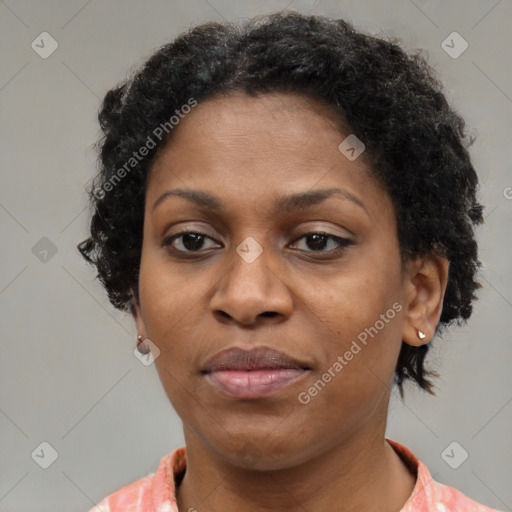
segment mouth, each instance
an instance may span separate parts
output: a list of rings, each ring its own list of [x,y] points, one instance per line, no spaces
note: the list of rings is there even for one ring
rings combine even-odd
[[[278,351],[265,347],[258,347],[248,351],[237,347],[233,347],[219,353],[210,360],[202,371],[208,382],[224,395],[234,399],[253,399],[262,398],[273,394],[303,377],[311,368],[305,363],[290,357]]]

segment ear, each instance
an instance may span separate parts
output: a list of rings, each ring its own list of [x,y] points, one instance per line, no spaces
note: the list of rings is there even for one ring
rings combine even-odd
[[[434,254],[428,254],[408,262],[405,280],[405,320],[401,339],[410,346],[419,346],[428,343],[435,334],[435,330],[441,316],[444,297],[448,280],[449,264],[448,260]],[[425,336],[422,340],[418,335],[418,331],[424,332]]]
[[[131,312],[136,324],[137,334],[141,334],[143,336],[143,340],[147,338],[145,324],[142,315],[140,305],[135,299],[131,307]]]

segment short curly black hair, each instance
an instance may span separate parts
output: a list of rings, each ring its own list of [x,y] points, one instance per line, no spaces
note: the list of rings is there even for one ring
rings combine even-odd
[[[166,144],[173,131],[167,128],[165,136],[155,137],[155,126],[169,126],[169,119],[193,98],[197,102],[218,95],[241,91],[252,96],[271,92],[300,93],[324,102],[332,111],[366,146],[364,154],[372,174],[388,191],[395,207],[402,264],[413,257],[430,253],[441,255],[451,263],[441,318],[435,332],[455,321],[460,324],[470,317],[478,283],[475,279],[479,268],[474,226],[483,222],[482,207],[477,200],[478,179],[467,149],[475,139],[466,133],[464,120],[446,101],[442,85],[421,51],[406,52],[397,38],[383,38],[361,33],[345,20],[282,11],[236,23],[208,23],[192,28],[158,50],[128,78],[106,94],[98,116],[103,136],[97,143],[101,168],[87,191],[93,212],[90,224],[90,236],[77,246],[84,258],[97,269],[97,276],[105,288],[114,307],[126,311],[132,310],[134,301],[138,301],[138,281],[142,242],[145,193],[148,174],[157,151]],[[403,382],[409,379],[431,394],[435,394],[428,376],[437,376],[436,372],[423,368],[429,344],[415,347],[403,343],[393,378],[403,398]],[[138,151],[144,147],[146,156],[140,159]]]

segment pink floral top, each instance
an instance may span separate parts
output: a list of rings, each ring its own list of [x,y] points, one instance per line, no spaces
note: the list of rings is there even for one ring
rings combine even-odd
[[[162,458],[157,470],[138,480],[120,489],[102,500],[97,506],[92,508],[89,512],[179,512],[175,496],[175,489],[183,477],[186,469],[186,447],[180,447]],[[400,512],[500,512],[475,502],[456,489],[437,482],[433,480],[426,466],[414,456],[408,448],[387,438],[387,441],[394,449],[410,469],[417,474],[416,484],[409,499]]]

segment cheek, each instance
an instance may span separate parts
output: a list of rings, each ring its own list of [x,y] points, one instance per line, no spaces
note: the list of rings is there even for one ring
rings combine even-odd
[[[190,415],[190,399],[198,393],[191,384],[198,382],[191,372],[204,348],[201,333],[198,328],[200,315],[200,296],[206,292],[191,284],[190,279],[185,280],[182,275],[160,263],[148,259],[141,263],[140,280],[140,298],[143,305],[144,321],[148,337],[159,348],[160,352],[154,363],[164,390],[171,404],[179,416],[185,419]]]
[[[380,270],[375,263],[365,268],[361,267],[333,276],[328,281],[324,280],[311,288],[317,291],[304,298],[304,302],[311,311],[313,317],[326,326],[332,343],[338,338],[338,343],[334,343],[334,348],[341,350],[360,335],[364,339],[364,334],[369,328],[375,334],[375,326],[379,334],[391,334],[392,330],[396,334],[399,322],[396,320],[399,315],[397,309],[401,309],[401,305],[392,306],[400,300],[399,275],[385,269]]]
[[[181,359],[180,352],[180,344],[176,343],[182,335],[182,330],[187,323],[183,321],[190,315],[194,313],[194,306],[197,302],[193,287],[187,285],[183,276],[169,268],[157,258],[143,255],[141,262],[139,281],[140,298],[143,310],[143,318],[148,337],[154,342],[161,351],[157,364],[162,361]]]
[[[398,319],[393,309],[389,309],[393,318],[379,330],[380,324],[373,320],[372,324],[359,330],[339,325],[339,330],[347,335],[330,341],[326,356],[327,363],[316,371],[297,399],[304,409],[302,417],[316,426],[313,428],[335,436],[341,422],[345,431],[350,430],[370,420],[378,409],[386,406],[401,343]]]
[[[160,335],[165,328],[170,329],[184,318],[193,308],[197,300],[196,296],[202,292],[197,286],[191,286],[191,280],[185,273],[173,265],[163,249],[156,247],[150,247],[143,250],[140,268],[139,285],[141,300],[144,305],[144,310],[148,327]]]
[[[402,318],[403,305],[399,302],[400,296],[400,269],[395,260],[378,262],[369,258],[367,262],[359,261],[358,268],[335,276],[316,293],[308,303],[316,320],[318,333],[322,325],[323,350],[322,367],[317,378],[321,378],[323,373],[327,373],[324,379],[332,379],[325,387],[324,396],[329,396],[329,400],[347,403],[380,394],[383,389],[390,386],[401,346]],[[317,387],[321,388],[321,382]]]

